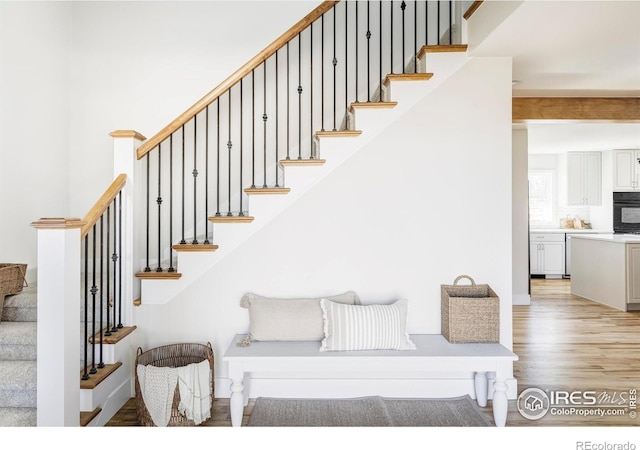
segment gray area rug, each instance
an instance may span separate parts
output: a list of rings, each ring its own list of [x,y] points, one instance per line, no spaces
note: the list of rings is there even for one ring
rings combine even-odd
[[[485,416],[471,397],[467,395],[461,397],[438,399],[407,399],[385,398],[376,396],[347,399],[313,399],[257,398],[248,422],[248,426],[263,427],[398,427],[406,426],[417,427],[482,427],[494,425]]]

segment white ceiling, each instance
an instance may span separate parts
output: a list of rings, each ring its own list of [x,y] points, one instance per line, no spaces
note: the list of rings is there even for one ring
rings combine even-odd
[[[529,0],[524,2],[481,43],[472,50],[472,56],[509,56],[513,58],[513,79],[520,81],[513,86],[513,96],[640,97],[640,1],[573,1]],[[580,123],[573,122],[537,123],[526,123],[528,131],[530,153],[555,153],[574,150],[603,150],[617,148],[640,148],[640,123],[604,123],[600,122]]]

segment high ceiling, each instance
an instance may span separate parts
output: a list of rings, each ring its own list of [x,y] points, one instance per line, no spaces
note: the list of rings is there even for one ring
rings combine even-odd
[[[640,1],[571,1],[529,0],[524,2],[485,39],[471,50],[471,56],[509,56],[513,58],[514,96],[599,97],[640,97]],[[603,150],[615,148],[640,148],[640,123],[528,123],[530,153],[556,153],[569,150]]]

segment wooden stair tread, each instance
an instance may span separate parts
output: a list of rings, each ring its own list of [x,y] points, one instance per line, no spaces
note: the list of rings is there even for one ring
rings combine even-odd
[[[427,53],[438,53],[461,52],[466,52],[468,49],[468,45],[464,44],[452,44],[450,45],[426,45],[422,46],[418,52],[417,57],[419,59]]]
[[[397,106],[397,102],[393,101],[389,102],[380,101],[382,102],[355,102],[351,103],[350,107],[350,111],[352,112],[357,109],[384,109],[393,108]]]
[[[81,380],[80,381],[80,389],[93,389],[103,381],[120,367],[122,366],[122,362],[118,362],[114,364],[106,364],[103,368],[97,369],[97,373],[89,375],[89,379],[85,380],[82,380],[82,376],[84,375],[84,368],[80,373]],[[87,369],[91,369],[88,366]]]
[[[249,188],[244,188],[244,192],[250,195],[284,194],[290,193],[290,188],[286,187],[251,187]]]
[[[362,130],[337,130],[335,131],[318,131],[315,133],[317,137],[356,137],[362,134]]]
[[[286,166],[298,166],[311,165],[309,166],[318,165],[322,165],[326,163],[326,159],[285,159],[279,161],[281,165]]]
[[[181,277],[181,273],[175,272],[170,272],[166,270],[159,272],[153,270],[149,272],[137,272],[135,276],[138,278],[147,279],[178,279]]]
[[[92,411],[81,411],[80,414],[80,426],[87,426],[102,410],[101,408],[97,408]]]
[[[230,216],[222,215],[220,216],[213,216],[208,218],[209,221],[215,223],[249,223],[254,220],[254,216]]]
[[[111,332],[111,335],[107,336],[103,334],[106,333],[106,328],[103,330],[102,343],[107,344],[116,344],[134,331],[138,327],[134,326],[126,326]],[[88,338],[88,343],[93,343],[95,338],[96,343],[100,343],[100,333],[97,333],[93,336]]]
[[[219,246],[215,244],[176,244],[171,247],[175,250],[179,252],[208,252],[218,250]]]
[[[420,81],[432,79],[433,73],[406,73],[404,74],[389,74],[385,77],[384,84],[385,86],[389,84],[390,81]]]

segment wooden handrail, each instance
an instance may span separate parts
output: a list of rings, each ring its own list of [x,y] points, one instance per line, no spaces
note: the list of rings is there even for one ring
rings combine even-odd
[[[113,182],[82,220],[83,224],[81,231],[81,237],[84,238],[99,219],[121,190],[122,190],[126,183],[127,174],[120,174]]]
[[[294,38],[308,26],[339,2],[339,1],[325,1],[278,38],[244,65],[198,101],[159,132],[138,147],[136,154],[138,160],[143,157],[170,135],[176,131],[209,105],[230,89],[253,70],[284,46],[289,41]]]
[[[484,1],[474,1],[466,11],[463,15],[464,19],[468,20],[479,7],[483,2]]]

